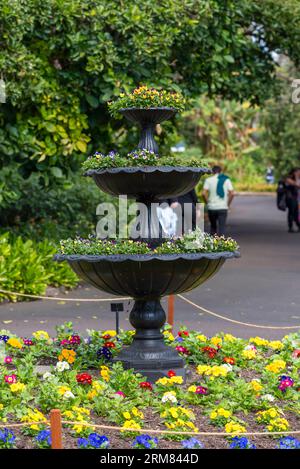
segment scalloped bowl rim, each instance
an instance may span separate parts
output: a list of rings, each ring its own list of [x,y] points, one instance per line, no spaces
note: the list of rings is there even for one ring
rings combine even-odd
[[[105,168],[93,169],[89,169],[84,172],[84,176],[91,176],[94,174],[102,174],[106,173],[115,174],[122,172],[127,173],[136,173],[140,172],[142,173],[165,172],[172,172],[172,171],[181,173],[186,172],[192,172],[206,174],[211,174],[211,169],[204,167],[182,166],[172,166],[168,165],[156,166],[152,166],[138,166],[116,167]]]
[[[184,253],[180,254],[176,253],[172,254],[154,254],[150,253],[146,254],[123,254],[101,255],[91,255],[69,254],[55,254],[53,259],[57,261],[62,261],[66,260],[70,262],[86,261],[87,262],[97,262],[101,261],[116,262],[132,261],[139,262],[148,262],[152,260],[169,261],[182,259],[187,260],[193,260],[208,259],[213,260],[235,258],[240,258],[240,251],[219,251],[221,252],[199,253]]]

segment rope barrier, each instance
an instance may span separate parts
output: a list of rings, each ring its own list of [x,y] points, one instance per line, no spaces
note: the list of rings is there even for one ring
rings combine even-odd
[[[105,429],[109,430],[127,432],[152,433],[182,435],[183,433],[188,435],[207,436],[226,436],[237,435],[237,433],[238,432],[229,432],[231,433],[223,432],[205,432],[183,431],[177,431],[154,429],[143,428],[141,429],[120,427],[116,426],[104,425],[93,424],[89,423],[73,422],[62,420],[62,423],[71,425],[81,425],[89,427]],[[264,435],[300,434],[300,429],[299,431],[294,431],[270,432],[242,432],[238,433],[238,435],[246,435],[250,436],[259,435]]]
[[[285,330],[296,329],[300,329],[300,325],[292,326],[273,326],[259,325],[251,323],[247,323],[232,319],[219,314],[213,312],[191,301],[185,297],[179,294],[177,296],[184,301],[196,308],[208,314],[223,320],[233,323],[249,327],[259,328],[266,329]]]
[[[78,425],[87,427],[104,429],[114,431],[130,432],[143,433],[150,433],[182,435],[183,433],[188,435],[207,436],[230,436],[237,435],[237,432],[209,432],[179,431],[166,430],[143,428],[139,429],[133,428],[126,428],[117,426],[109,425],[102,425],[85,422],[75,421],[61,420],[61,423],[67,425]],[[259,432],[239,432],[237,436],[243,435],[252,436],[285,435],[296,434],[300,434],[300,430],[292,430],[288,431],[268,432],[263,431]],[[49,421],[44,422],[28,422],[13,424],[0,425],[0,428],[9,428],[26,426],[35,425],[50,425]]]
[[[107,298],[85,299],[81,299],[71,298],[44,296],[28,294],[16,292],[0,289],[0,293],[4,293],[13,296],[19,296],[36,299],[47,300],[58,301],[89,302],[107,302],[124,300],[129,300],[132,298],[128,297],[121,297]]]
[[[222,320],[241,325],[248,327],[258,328],[262,329],[283,330],[287,330],[300,329],[300,325],[290,326],[279,326],[261,325],[239,321],[227,317],[216,313],[193,302],[182,295],[178,294],[177,296],[184,301],[197,309],[202,311],[205,313],[215,317]],[[4,293],[13,296],[19,296],[44,300],[61,301],[68,302],[102,302],[123,301],[127,301],[133,298],[127,297],[101,298],[90,299],[86,299],[78,298],[80,299],[73,298],[53,297],[36,295],[26,294],[0,289],[0,293]]]

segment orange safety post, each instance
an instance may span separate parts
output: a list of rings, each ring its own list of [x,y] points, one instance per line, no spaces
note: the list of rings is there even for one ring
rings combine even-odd
[[[170,326],[171,324],[171,326],[173,330],[174,322],[174,295],[169,295],[168,298],[168,317],[167,321]]]
[[[54,449],[63,449],[62,442],[62,430],[61,417],[61,413],[59,409],[54,409],[50,411],[50,418],[51,440],[51,448]]]

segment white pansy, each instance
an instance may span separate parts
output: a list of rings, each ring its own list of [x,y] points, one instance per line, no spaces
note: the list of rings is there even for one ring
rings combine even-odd
[[[49,372],[45,372],[43,375],[43,380],[50,380],[55,377],[54,376],[53,374]]]
[[[63,398],[68,399],[74,399],[75,397],[75,395],[70,391],[66,391],[63,396]]]
[[[173,403],[177,403],[177,399],[175,395],[171,392],[167,392],[163,394],[162,401],[163,403],[168,402],[168,401]]]
[[[70,369],[70,365],[65,361],[60,361],[62,362],[57,362],[56,366],[56,370],[59,372],[64,372],[62,371],[68,370]]]
[[[262,398],[260,399],[265,400],[271,402],[272,402],[276,399],[275,398],[273,395],[269,394],[266,394],[260,397]]]
[[[223,364],[220,366],[224,368],[229,372],[231,372],[233,368],[232,365],[225,363],[227,364]]]

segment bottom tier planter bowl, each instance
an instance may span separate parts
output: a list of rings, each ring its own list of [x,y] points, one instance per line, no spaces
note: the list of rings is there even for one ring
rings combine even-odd
[[[166,320],[166,315],[160,303],[161,297],[171,294],[182,293],[193,289],[200,285],[213,276],[221,267],[227,259],[239,257],[239,252],[224,252],[181,254],[107,255],[98,256],[94,255],[57,255],[55,260],[62,261],[66,260],[77,274],[90,284],[101,290],[111,294],[132,297],[135,301],[130,314],[130,322],[136,331],[132,344],[128,347],[124,347],[116,360],[122,362],[125,368],[132,368],[146,376],[148,380],[153,382],[159,378],[166,375],[168,371],[172,369],[179,375],[185,376],[184,362],[175,349],[165,344],[161,330]]]

